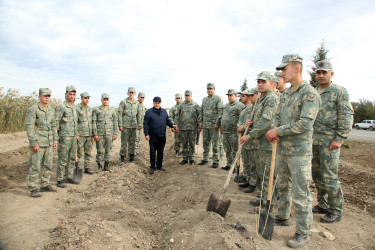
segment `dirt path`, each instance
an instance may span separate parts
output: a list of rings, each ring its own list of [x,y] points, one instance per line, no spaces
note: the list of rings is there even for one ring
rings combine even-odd
[[[226,217],[222,218],[217,214],[205,210],[210,193],[219,191],[223,184],[227,173],[220,169],[213,169],[208,166],[186,165],[182,166],[177,163],[182,159],[174,157],[171,141],[172,136],[168,133],[168,143],[166,147],[165,164],[166,172],[156,171],[154,175],[148,175],[148,147],[146,141],[142,141],[142,153],[135,163],[130,163],[120,166],[118,161],[119,141],[114,144],[112,159],[114,163],[111,172],[91,176],[85,175],[81,184],[76,186],[69,185],[68,189],[58,189],[58,193],[45,194],[39,199],[31,199],[25,183],[28,168],[27,145],[23,134],[5,138],[0,137],[0,146],[8,143],[19,146],[0,154],[0,239],[7,249],[34,249],[38,248],[53,249],[57,248],[64,249],[193,249],[286,249],[286,242],[294,233],[295,223],[290,227],[276,227],[272,241],[257,238],[255,226],[257,215],[253,213],[253,208],[248,203],[250,199],[255,199],[255,195],[248,195],[239,190],[233,180],[227,193],[232,201]],[[304,249],[375,249],[375,219],[371,213],[374,202],[370,200],[368,204],[362,204],[367,196],[363,193],[364,199],[349,199],[345,206],[344,217],[341,222],[331,225],[321,224],[319,220],[321,216],[314,216],[313,231],[310,242]],[[369,193],[364,187],[368,184],[374,188],[374,174],[365,169],[355,168],[350,163],[342,161],[341,165],[344,191],[354,198],[358,189]],[[319,232],[330,232],[337,238],[331,241],[321,236]],[[233,227],[238,222],[242,223],[246,231],[238,231]],[[370,183],[356,183],[364,173]],[[195,160],[200,161],[203,150],[199,145],[199,155]],[[53,176],[52,183],[56,183]]]

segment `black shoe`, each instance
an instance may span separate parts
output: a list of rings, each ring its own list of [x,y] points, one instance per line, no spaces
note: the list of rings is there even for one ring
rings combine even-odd
[[[31,197],[36,198],[38,198],[42,196],[42,194],[36,189],[34,190],[32,190],[31,193]]]
[[[180,165],[184,165],[189,162],[188,161],[188,160],[182,160],[180,163]]]
[[[102,171],[102,166],[100,162],[97,162],[98,166],[98,170],[95,172],[98,173]]]
[[[214,164],[210,167],[213,168],[218,168],[218,165],[220,164],[216,163],[212,163]]]
[[[131,154],[129,157],[129,162],[133,162],[134,160],[134,154]]]
[[[40,188],[40,192],[57,192],[56,189],[55,190],[52,186],[48,185],[44,187],[42,187]]]
[[[242,191],[245,193],[253,193],[254,192],[256,187],[254,186],[248,185],[250,186]]]
[[[221,169],[228,171],[230,168],[230,166],[224,166],[226,167],[221,167]]]
[[[261,194],[262,193],[259,193],[255,196],[259,199],[261,198]],[[262,195],[263,198],[265,196],[263,195]]]
[[[294,237],[292,239],[287,242],[287,246],[291,248],[298,248],[302,247],[307,243],[308,243],[310,239],[309,240],[309,235],[305,234],[299,234],[295,233]]]
[[[321,206],[317,205],[312,208],[312,212],[316,214],[327,214],[328,212],[328,210],[320,207]]]
[[[154,168],[150,168],[149,174],[152,175],[154,173],[155,169]]]
[[[109,162],[105,162],[104,165],[104,169],[102,170],[106,171],[110,171],[109,164]]]
[[[64,181],[57,181],[57,185],[56,186],[60,188],[66,188],[67,186]]]
[[[252,199],[249,203],[250,205],[255,206],[263,205],[263,201],[258,199],[259,200],[252,201]]]
[[[288,219],[283,219],[281,218],[277,215],[276,214],[275,221],[275,225],[280,226],[289,226],[291,225],[289,217]]]
[[[234,179],[234,182],[245,183],[246,182],[246,178],[242,177],[244,176],[242,175],[238,176],[237,178],[237,175]]]
[[[94,174],[94,171],[90,171],[92,170],[89,168],[85,168],[84,171],[84,173],[92,175]]]
[[[341,221],[342,217],[342,215],[338,215],[330,213],[327,213],[327,214],[319,220],[323,223],[332,223]]]
[[[190,165],[194,165],[195,164],[195,160],[190,160]]]
[[[66,181],[68,183],[77,185],[81,182],[80,181],[70,178],[67,178]]]
[[[157,168],[157,170],[163,171],[167,170],[165,168],[161,167],[162,168]]]
[[[199,163],[197,164],[199,165],[205,165],[209,162],[207,160],[203,160]]]
[[[248,183],[243,183],[239,185],[239,187],[244,188],[246,188],[250,186],[250,184]]]
[[[125,156],[120,156],[120,165],[123,165],[125,162]]]

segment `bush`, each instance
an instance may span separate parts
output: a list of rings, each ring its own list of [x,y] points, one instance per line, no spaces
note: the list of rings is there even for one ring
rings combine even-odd
[[[352,103],[355,115],[354,116],[354,123],[359,123],[364,120],[375,120],[375,102],[365,99],[360,99],[360,101],[358,102],[354,102]]]

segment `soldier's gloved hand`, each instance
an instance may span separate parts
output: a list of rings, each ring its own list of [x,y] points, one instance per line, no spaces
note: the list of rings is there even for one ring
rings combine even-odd
[[[112,138],[113,141],[117,139],[117,135],[113,135]]]
[[[96,142],[100,141],[99,140],[99,137],[96,135],[93,136],[93,137]]]
[[[31,149],[35,152],[39,152],[40,149],[39,146],[35,146]]]

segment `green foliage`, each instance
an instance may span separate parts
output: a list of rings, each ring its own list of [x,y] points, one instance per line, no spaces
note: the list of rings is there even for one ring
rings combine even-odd
[[[4,94],[1,86],[0,91],[0,133],[9,133],[13,132],[24,131],[25,127],[26,113],[29,107],[36,103],[37,103],[38,97],[37,92],[33,92],[33,94],[29,96],[22,96],[19,94],[19,90],[10,88]],[[52,99],[50,103],[55,108],[62,100]]]
[[[354,123],[359,123],[364,120],[375,120],[375,101],[372,101],[364,99],[360,99],[360,101],[358,102],[353,102],[352,104],[354,111],[355,115],[354,116]]]
[[[312,59],[312,61],[314,64],[311,68],[312,70],[313,71],[309,72],[310,76],[310,85],[314,86],[312,87],[317,87],[318,85],[316,81],[315,66],[315,63],[319,61],[324,59],[328,59],[327,57],[327,53],[330,51],[325,48],[325,44],[324,40],[323,40],[318,48],[316,49],[315,54]]]
[[[245,78],[243,83],[240,88],[240,91],[243,91],[247,89],[248,87],[247,83],[247,79]]]

